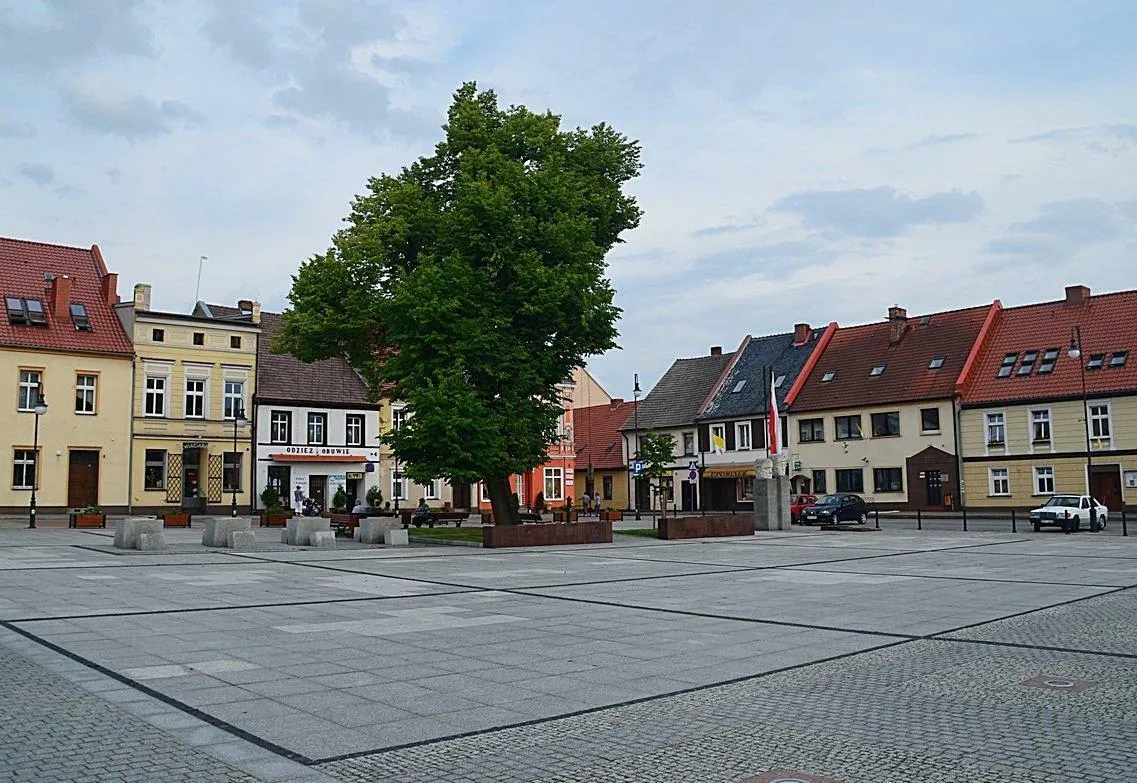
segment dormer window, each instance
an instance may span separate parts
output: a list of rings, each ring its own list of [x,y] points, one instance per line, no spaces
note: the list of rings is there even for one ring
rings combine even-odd
[[[1119,352],[1114,352],[1111,358],[1109,367],[1116,368],[1125,367],[1128,354],[1128,351],[1117,351]]]
[[[1002,378],[1009,377],[1013,372],[1015,364],[1018,358],[1018,353],[1010,353],[1005,355],[997,374],[997,377]]]
[[[870,370],[870,377],[878,377],[882,375],[885,371],[886,365],[882,364],[876,365]]]
[[[933,370],[937,370],[943,367],[946,357],[940,356],[941,357],[936,357],[931,360],[928,366],[928,369]]]
[[[27,325],[46,326],[48,322],[42,300],[16,297],[5,297],[5,304],[10,324],[17,325]]]
[[[737,382],[732,389],[730,393],[738,393],[745,387],[746,383],[746,378]]]
[[[1089,358],[1086,368],[1088,370],[1097,370],[1102,368],[1104,364],[1105,356],[1104,354],[1092,354]]]
[[[91,331],[91,325],[88,313],[84,304],[80,303],[73,303],[68,306],[72,321],[77,331]]]
[[[830,383],[835,379],[836,375],[836,371],[829,371],[824,373],[821,379],[821,383]]]
[[[1055,366],[1060,350],[1056,348],[1045,349],[1036,374],[1048,374],[1052,372]]]

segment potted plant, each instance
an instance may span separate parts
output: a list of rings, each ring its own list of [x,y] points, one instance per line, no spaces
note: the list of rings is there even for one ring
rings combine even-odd
[[[348,502],[348,496],[346,490],[341,484],[333,496],[331,512],[337,514],[344,514],[348,512],[347,506]]]
[[[383,493],[378,484],[372,486],[367,490],[366,497],[366,501],[369,508],[377,511],[382,508],[384,501]]]
[[[553,511],[553,522],[572,522],[577,520],[577,514],[575,508],[571,505],[571,501],[566,499],[563,507]]]
[[[600,520],[609,521],[621,521],[623,518],[623,512],[620,510],[610,506],[604,508],[599,515]]]
[[[293,515],[293,511],[283,505],[279,492],[274,486],[270,485],[265,487],[260,496],[262,501],[263,509],[260,513],[260,526],[283,526]]]
[[[72,512],[70,518],[69,526],[73,528],[99,527],[106,528],[106,516],[102,509],[96,505],[90,505],[86,507]]]
[[[178,508],[174,508],[163,512],[159,515],[163,521],[163,527],[191,527],[191,516],[188,511]]]

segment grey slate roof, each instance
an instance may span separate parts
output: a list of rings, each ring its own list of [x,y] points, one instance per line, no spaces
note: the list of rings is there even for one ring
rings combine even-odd
[[[763,369],[771,370],[774,378],[785,374],[784,382],[776,389],[779,412],[786,413],[785,398],[798,375],[808,360],[824,330],[813,330],[809,341],[801,346],[794,346],[794,333],[751,338],[723,384],[698,418],[699,422],[761,416],[766,412],[768,375],[763,381]],[[744,387],[737,392],[732,391],[740,381],[745,381]]]
[[[637,417],[639,430],[685,426],[693,424],[701,406],[732,357],[734,352],[676,360],[647,396],[639,404],[638,416],[633,416],[621,427],[619,431],[631,431],[635,429]]]

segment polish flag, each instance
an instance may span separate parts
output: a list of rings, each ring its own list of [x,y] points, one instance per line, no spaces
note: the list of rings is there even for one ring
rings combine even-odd
[[[771,456],[776,455],[782,450],[780,421],[776,397],[776,388],[774,384],[773,374],[771,374],[770,403],[770,407],[768,411],[767,426],[767,442],[769,446],[769,452]]]

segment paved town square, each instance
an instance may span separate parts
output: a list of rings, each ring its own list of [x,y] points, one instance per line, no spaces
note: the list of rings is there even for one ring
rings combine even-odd
[[[448,547],[314,549],[265,544],[248,553],[204,549],[197,530],[170,531],[162,554],[111,550],[108,530],[25,529],[0,528],[0,717],[0,780],[69,781],[774,781],[1131,781],[1137,761],[1137,541],[1119,536],[913,532],[832,533],[799,529],[744,538],[667,542],[618,535],[612,545],[506,550]]]

